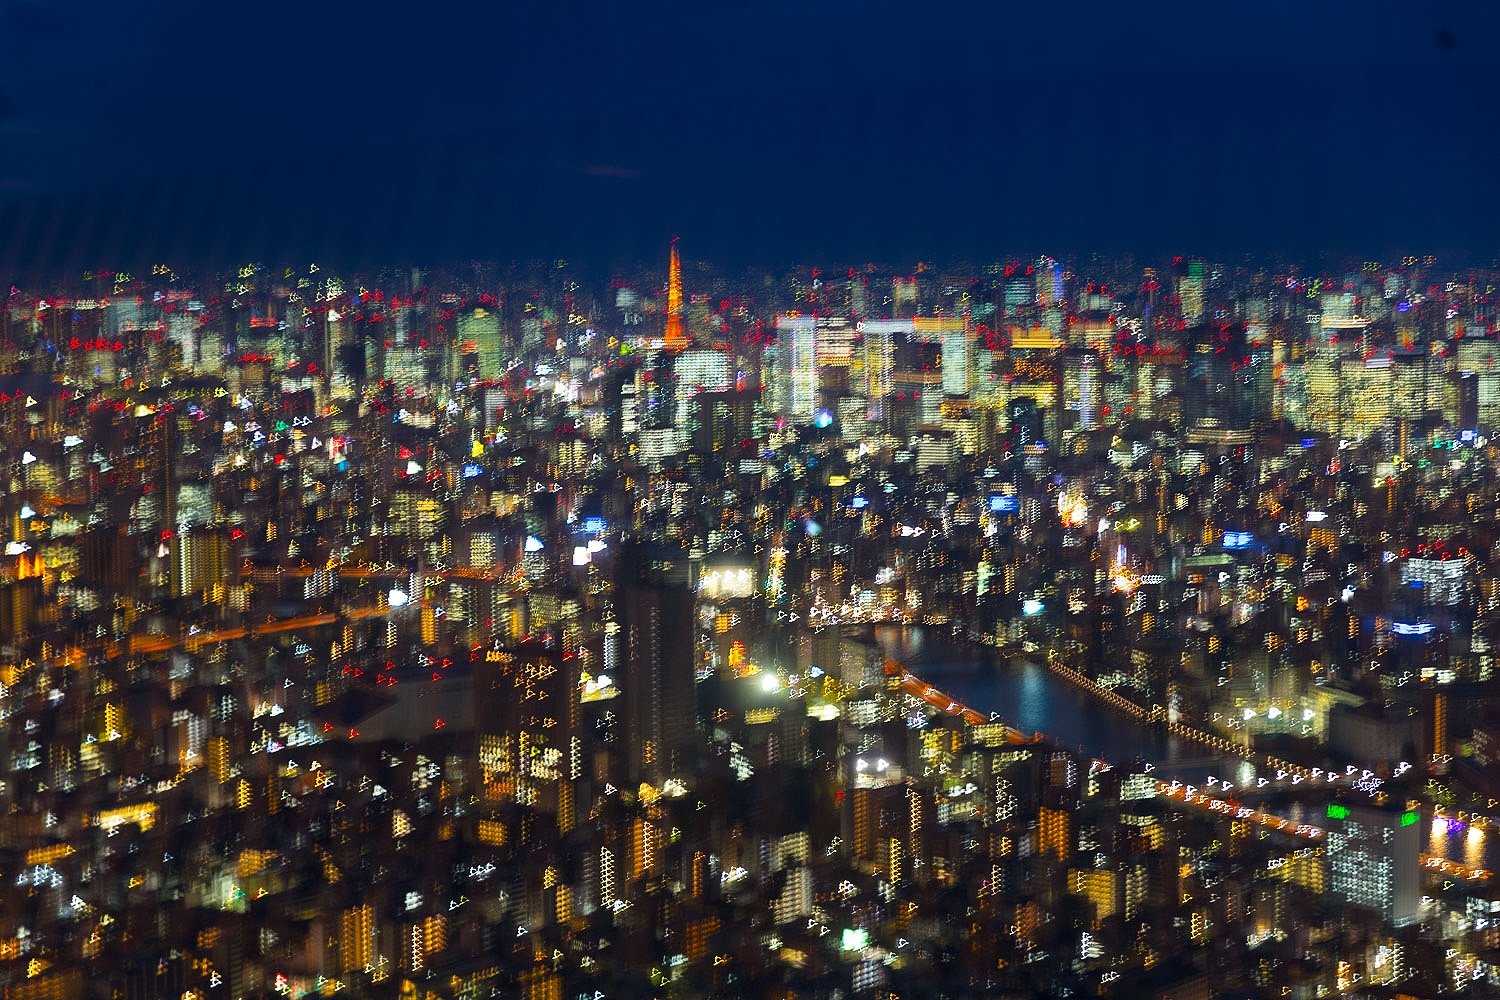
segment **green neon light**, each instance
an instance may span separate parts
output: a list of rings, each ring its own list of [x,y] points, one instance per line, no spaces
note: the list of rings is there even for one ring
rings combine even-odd
[[[1415,811],[1409,811],[1402,814],[1400,822],[1402,827],[1413,825],[1417,823],[1419,818],[1419,813]]]
[[[1343,820],[1349,815],[1349,809],[1345,806],[1338,804],[1331,804],[1327,806],[1326,814],[1328,818]]]

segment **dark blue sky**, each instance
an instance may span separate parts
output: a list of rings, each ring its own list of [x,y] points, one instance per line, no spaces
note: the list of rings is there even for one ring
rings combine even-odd
[[[345,264],[565,255],[605,263],[657,257],[670,234],[681,233],[689,255],[735,262],[997,257],[1010,251],[1334,255],[1434,252],[1486,262],[1499,255],[1500,12],[1492,4],[1274,3],[1227,13],[1214,4],[1048,5],[722,0],[695,3],[483,5],[304,2],[114,4],[25,0],[0,7],[0,263],[8,268],[322,257]]]

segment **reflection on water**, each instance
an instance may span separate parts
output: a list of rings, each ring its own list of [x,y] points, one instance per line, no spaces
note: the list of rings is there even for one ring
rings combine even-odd
[[[889,657],[901,662],[924,680],[982,713],[994,712],[1009,725],[1025,733],[1040,731],[1062,743],[1106,760],[1125,761],[1140,757],[1159,763],[1207,763],[1205,751],[1167,736],[1164,732],[1143,725],[1098,702],[1056,674],[1035,663],[1003,659],[993,649],[953,643],[922,628],[891,626],[877,629],[877,637]]]
[[[1433,817],[1423,849],[1425,853],[1444,856],[1472,867],[1494,868],[1494,859],[1487,850],[1488,836],[1485,831],[1452,817]]]
[[[1157,777],[1197,785],[1209,792],[1208,778],[1229,779],[1240,789],[1252,788],[1256,779],[1255,767],[1243,759],[1212,756],[1202,746],[1177,739],[1099,703],[1058,675],[1037,664],[1002,658],[992,649],[955,643],[919,627],[881,626],[875,635],[889,656],[953,698],[982,713],[996,713],[1004,722],[1025,733],[1041,732],[1070,747],[1110,762],[1122,763],[1141,758],[1155,764]],[[1489,856],[1488,842],[1496,839],[1455,819],[1434,819],[1422,849],[1474,867],[1500,869],[1500,859]],[[1324,810],[1293,801],[1278,803],[1272,810],[1296,823],[1322,824]]]

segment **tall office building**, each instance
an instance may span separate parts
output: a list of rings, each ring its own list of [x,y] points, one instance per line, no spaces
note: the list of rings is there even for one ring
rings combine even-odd
[[[693,414],[691,424],[693,447],[703,455],[727,455],[739,447],[743,441],[748,444],[754,437],[754,414],[759,394],[751,391],[702,392],[692,399]]]
[[[855,358],[855,347],[860,329],[845,316],[823,316],[817,321],[816,352],[817,364],[821,367],[850,368]]]
[[[919,287],[915,276],[902,277],[898,276],[892,279],[891,300],[892,316],[909,317],[915,314],[919,306]]]
[[[1008,267],[1002,294],[1002,314],[1007,320],[1015,321],[1023,315],[1032,311],[1036,301],[1036,290],[1033,282],[1027,280],[1025,276],[1019,273],[1013,273]]]
[[[499,314],[483,307],[477,307],[471,311],[460,315],[457,321],[457,333],[458,349],[465,354],[477,354],[480,374],[485,377],[496,378],[504,372],[506,359]]]
[[[770,373],[772,384],[768,390],[784,387],[785,394],[782,398],[782,410],[795,422],[806,422],[812,419],[816,411],[819,380],[816,355],[817,320],[814,316],[779,316],[776,321],[777,342],[771,352],[775,365]]]
[[[28,635],[42,600],[43,582],[39,576],[28,576],[11,583],[0,585],[0,633],[8,637],[24,637]]]
[[[1492,427],[1500,425],[1500,365],[1496,364],[1500,356],[1494,340],[1466,338],[1458,342],[1453,367],[1460,375],[1460,428],[1471,429],[1480,426]]]
[[[330,307],[327,314],[326,331],[322,364],[325,371],[337,386],[344,388],[363,378],[363,353],[356,348],[361,346],[353,324],[349,318]]]
[[[900,331],[909,343],[935,345],[937,349],[934,359],[941,374],[940,383],[942,394],[949,396],[967,396],[973,388],[973,379],[977,364],[976,350],[966,320],[962,317],[947,316],[933,317],[918,317],[901,322]],[[866,323],[867,332],[871,324]]]
[[[1182,318],[1189,327],[1193,326],[1201,322],[1204,316],[1207,285],[1206,265],[1201,261],[1193,261],[1188,264],[1187,273],[1179,282],[1178,289]]]
[[[416,343],[403,342],[384,347],[380,357],[380,375],[398,390],[414,390],[427,384],[429,380],[428,352],[421,349]]]
[[[1098,356],[1094,351],[1074,349],[1063,355],[1063,409],[1075,414],[1077,430],[1094,430],[1098,425],[1101,397],[1100,371],[1101,367]]]
[[[868,320],[861,325],[863,340],[863,371],[867,404],[867,420],[883,422],[886,417],[888,398],[894,390],[893,374],[897,341],[910,326],[905,321],[887,320]]]
[[[1199,327],[1190,332],[1183,398],[1183,423],[1189,442],[1247,443],[1254,409],[1254,359],[1249,348],[1243,323]]]
[[[1443,415],[1450,425],[1454,425],[1461,429],[1477,429],[1479,425],[1481,390],[1481,377],[1479,372],[1459,369],[1454,383],[1455,388],[1451,405],[1443,409]]]
[[[1382,353],[1365,358],[1346,358],[1341,361],[1339,378],[1342,394],[1341,399],[1339,428],[1340,436],[1353,440],[1359,440],[1390,422],[1394,400],[1394,375],[1391,358]]]
[[[346,973],[359,971],[372,965],[378,945],[378,929],[372,905],[366,903],[346,909],[340,914],[339,957],[339,968]]]
[[[1064,271],[1060,263],[1048,257],[1043,257],[1036,263],[1034,276],[1035,288],[1035,301],[1038,306],[1045,309],[1055,306],[1065,297]]]
[[[890,420],[891,431],[908,437],[924,427],[940,427],[943,400],[941,344],[911,339],[897,346],[893,375],[895,397]]]
[[[174,312],[167,318],[167,339],[180,347],[183,365],[190,368],[199,367],[200,354],[196,318],[185,312]]]
[[[1422,420],[1429,408],[1436,408],[1429,400],[1434,393],[1430,392],[1429,381],[1439,381],[1434,377],[1436,365],[1430,365],[1428,354],[1418,349],[1396,351],[1391,358],[1392,368],[1391,382],[1394,389],[1390,405],[1392,416],[1400,420],[1409,422]]]
[[[683,349],[672,360],[674,406],[674,423],[680,427],[686,426],[690,417],[694,398],[703,393],[721,393],[730,391],[735,385],[730,355],[723,352],[702,348]]]
[[[1416,920],[1420,894],[1419,852],[1420,848],[1419,815],[1416,811],[1395,811],[1333,802],[1327,808],[1327,850],[1330,890],[1349,902],[1378,911],[1385,920],[1397,926],[1403,926]]]
[[[1289,415],[1303,428],[1325,430],[1338,427],[1342,405],[1342,373],[1337,346],[1321,342],[1312,342],[1302,348],[1297,363],[1288,366],[1287,406]]]

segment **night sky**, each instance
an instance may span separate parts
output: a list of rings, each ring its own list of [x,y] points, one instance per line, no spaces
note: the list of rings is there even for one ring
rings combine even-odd
[[[717,0],[694,3],[483,5],[354,3],[344,0],[104,3],[25,0],[0,7],[0,268],[7,270],[320,259],[339,266],[563,256],[608,267],[661,258],[668,237],[681,234],[686,254],[727,264],[986,259],[1024,252],[1385,257],[1407,251],[1484,264],[1500,256],[1500,8],[1493,4],[1365,3],[1059,5]]]

